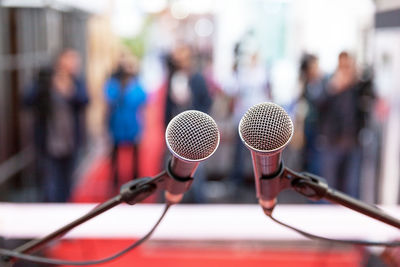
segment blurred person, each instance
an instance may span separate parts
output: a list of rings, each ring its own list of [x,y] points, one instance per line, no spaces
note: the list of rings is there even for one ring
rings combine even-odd
[[[237,43],[234,49],[234,60],[232,68],[232,75],[231,77],[224,87],[225,92],[233,98],[233,105],[232,116],[234,125],[239,125],[240,120],[244,113],[252,106],[259,103],[270,101],[272,101],[272,95],[267,70],[263,65],[260,60],[258,51],[242,51],[242,43]],[[241,140],[239,135],[236,130],[235,150],[233,160],[233,166],[230,175],[230,179],[233,184],[235,191],[239,190],[244,180],[244,167],[245,157],[248,152]]]
[[[358,136],[361,129],[361,125],[359,113],[359,102],[360,104],[359,92],[361,83],[357,71],[354,58],[348,52],[340,52],[338,59],[338,66],[328,83],[326,97],[322,105],[321,117],[321,130],[325,140],[324,140],[322,160],[322,176],[327,179],[328,184],[334,188],[338,189],[354,197],[358,198],[359,194],[361,158],[361,149],[358,140]]]
[[[303,131],[304,138],[303,136],[304,143],[303,147],[304,153],[302,169],[306,171],[317,175],[321,174],[320,166],[321,164],[320,160],[321,118],[320,114],[321,110],[321,103],[323,100],[326,93],[326,87],[329,79],[321,73],[318,62],[318,58],[314,55],[310,54],[306,54],[301,58],[300,71],[300,76],[301,90],[300,101],[304,101],[305,108],[300,112],[304,112]]]
[[[75,166],[77,154],[83,140],[83,125],[81,119],[84,109],[88,102],[88,98],[84,81],[79,76],[81,59],[79,53],[72,49],[66,49],[60,53],[55,62],[54,67],[40,70],[36,79],[24,97],[24,103],[33,109],[34,115],[34,140],[37,153],[44,177],[44,197],[45,201],[54,202],[67,202],[70,196],[72,184],[72,177]]]
[[[203,70],[204,75],[207,85],[210,95],[213,99],[218,95],[222,93],[221,91],[221,87],[216,78],[214,74],[213,62],[213,58],[211,53],[209,53],[205,55],[205,61],[204,72]]]
[[[144,106],[147,100],[147,96],[142,85],[139,80],[138,75],[139,66],[137,58],[130,55],[123,55],[120,60],[119,65],[116,71],[105,84],[105,97],[108,108],[108,125],[113,144],[112,148],[111,157],[113,180],[113,193],[119,192],[118,157],[118,151],[120,146],[125,145],[132,146],[133,150],[133,178],[137,178],[139,165],[138,146],[141,142],[144,116],[143,111]]]
[[[166,85],[165,125],[167,125],[171,119],[180,113],[186,110],[198,110],[209,114],[209,112],[212,102],[205,78],[202,73],[195,68],[194,55],[191,47],[187,44],[178,44],[166,58],[168,73]],[[193,188],[193,195],[195,203],[202,203],[206,202],[204,191],[204,187],[206,179],[204,164],[200,164],[196,171]]]
[[[208,113],[212,103],[212,99],[211,99],[205,78],[202,73],[194,68],[194,57],[193,52],[190,46],[186,44],[179,44],[167,58],[168,71],[167,84],[166,110],[165,121],[166,125],[175,116],[183,111],[190,109],[198,110],[203,112]]]

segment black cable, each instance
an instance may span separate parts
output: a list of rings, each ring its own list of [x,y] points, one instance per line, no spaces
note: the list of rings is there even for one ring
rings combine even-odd
[[[296,232],[310,239],[326,241],[327,242],[331,242],[338,243],[355,245],[370,246],[376,246],[395,247],[400,246],[400,242],[399,241],[395,242],[380,242],[368,241],[352,239],[336,239],[324,237],[312,234],[304,231],[292,226],[285,223],[277,219],[271,215],[272,216],[268,216],[269,218],[275,222]]]
[[[42,257],[25,254],[5,249],[0,249],[0,255],[2,255],[20,259],[33,262],[40,263],[60,265],[74,265],[81,266],[99,264],[103,263],[108,262],[117,258],[128,252],[142,244],[143,242],[147,241],[165,216],[171,205],[166,205],[166,206],[162,214],[156,223],[152,228],[145,236],[138,240],[134,243],[123,250],[109,257],[102,259],[98,260],[84,261],[72,261],[56,259]]]

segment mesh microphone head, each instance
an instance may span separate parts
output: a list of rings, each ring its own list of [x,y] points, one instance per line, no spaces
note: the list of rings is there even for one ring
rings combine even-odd
[[[292,137],[294,131],[292,122],[286,111],[281,107],[273,103],[266,102],[266,103],[257,104],[252,107],[245,113],[240,122],[239,127],[239,134],[242,140],[247,147],[252,150],[263,153],[271,153],[280,151],[288,144]]]
[[[189,110],[179,114],[170,121],[166,130],[166,142],[169,149],[174,155],[181,159],[188,161],[200,161],[204,160],[213,154],[216,150],[219,144],[220,137],[218,128],[216,122],[208,115],[202,112],[193,110]]]

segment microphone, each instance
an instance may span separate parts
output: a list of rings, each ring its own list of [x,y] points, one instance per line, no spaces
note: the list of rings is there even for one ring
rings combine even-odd
[[[282,151],[288,144],[293,136],[294,130],[293,124],[289,116],[285,110],[277,104],[268,102],[255,105],[246,112],[239,123],[239,134],[242,141],[251,153],[257,196],[259,202],[265,213],[270,214],[276,204],[276,198],[279,193],[284,187],[280,180],[281,175],[284,169],[281,158]]]
[[[170,204],[175,204],[181,201],[184,192],[188,190],[193,180],[193,176],[200,162],[210,157],[217,150],[220,140],[220,134],[216,122],[208,115],[202,112],[194,110],[189,110],[181,113],[174,117],[169,123],[166,130],[165,136],[167,147],[173,155],[167,166],[167,172],[170,179],[167,179],[165,187],[166,189],[165,195],[166,201]]]

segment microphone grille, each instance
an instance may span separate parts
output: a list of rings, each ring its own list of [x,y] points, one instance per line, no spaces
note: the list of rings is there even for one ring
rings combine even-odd
[[[193,110],[189,110],[181,113],[174,117],[169,123],[166,130],[166,142],[169,149],[173,154],[182,159],[192,161],[200,161],[205,159],[212,155],[218,147],[220,138],[219,131],[216,122],[208,115],[202,112]]]
[[[261,152],[274,152],[284,148],[289,142],[293,134],[293,124],[289,116],[285,110],[277,104],[268,102],[264,103],[258,104],[252,107],[245,113],[240,122],[239,127],[239,133],[242,140],[249,148]]]

